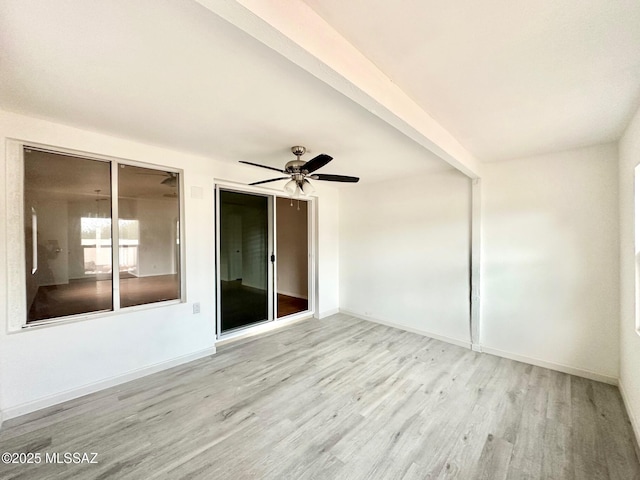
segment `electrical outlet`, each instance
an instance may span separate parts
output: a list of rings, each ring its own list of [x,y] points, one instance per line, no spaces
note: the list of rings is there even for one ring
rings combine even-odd
[[[193,304],[193,314],[199,314],[200,312],[200,304],[201,303],[197,302]]]

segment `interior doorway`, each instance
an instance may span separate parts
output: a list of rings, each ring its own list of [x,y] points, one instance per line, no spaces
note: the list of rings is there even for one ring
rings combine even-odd
[[[217,241],[217,336],[224,336],[265,323],[311,312],[313,302],[310,294],[313,284],[312,245],[312,201],[292,199],[251,191],[242,191],[230,187],[216,186]]]
[[[276,198],[276,266],[277,278],[276,282],[277,294],[276,310],[278,318],[309,310],[309,241],[308,214],[309,206],[307,201],[282,198]]]

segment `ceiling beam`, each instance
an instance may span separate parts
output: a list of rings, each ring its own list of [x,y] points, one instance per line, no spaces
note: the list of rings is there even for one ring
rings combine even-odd
[[[431,116],[420,107],[367,58],[334,29],[312,9],[301,0],[289,0],[285,2],[257,0],[196,0],[201,5],[266,45],[318,78],[401,132],[472,179],[480,177],[480,162]]]

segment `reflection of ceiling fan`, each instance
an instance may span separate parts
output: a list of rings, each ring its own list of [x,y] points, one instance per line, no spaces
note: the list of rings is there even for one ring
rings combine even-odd
[[[177,173],[173,172],[161,172],[155,173],[139,172],[135,172],[140,175],[160,176],[167,177],[159,183],[163,185],[174,188],[177,186]]]
[[[161,184],[170,187],[176,187],[177,185],[177,173],[171,172],[166,172],[168,176],[168,177],[161,182]]]
[[[289,194],[293,196],[312,194],[315,191],[308,179],[325,181],[344,182],[354,183],[359,181],[358,177],[328,174],[315,174],[314,172],[329,163],[333,158],[326,154],[320,154],[306,162],[299,158],[306,152],[305,146],[295,146],[290,149],[296,157],[296,160],[289,161],[282,170],[277,168],[244,161],[239,162],[276,171],[286,174],[288,176],[265,180],[251,183],[250,185],[256,185],[280,180],[291,179],[283,188]]]

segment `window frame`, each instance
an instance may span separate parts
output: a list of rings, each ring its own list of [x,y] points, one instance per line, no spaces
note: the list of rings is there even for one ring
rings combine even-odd
[[[8,333],[37,329],[43,327],[113,316],[186,303],[186,256],[184,188],[184,170],[179,168],[72,149],[29,141],[13,139],[7,139],[6,147],[7,169],[6,183],[7,199],[7,213],[12,212],[7,217],[7,238],[20,238],[15,242],[9,242],[7,246],[7,276],[8,284],[7,295]],[[112,272],[119,271],[119,231],[117,227],[119,218],[118,203],[119,198],[118,185],[119,165],[125,165],[150,169],[178,174],[179,228],[179,254],[180,298],[126,307],[120,307],[120,275],[112,274],[112,310],[83,313],[35,321],[27,323],[28,317],[26,309],[26,271],[24,265],[26,243],[24,231],[24,148],[110,163],[111,169],[111,219],[112,225],[111,248]]]

